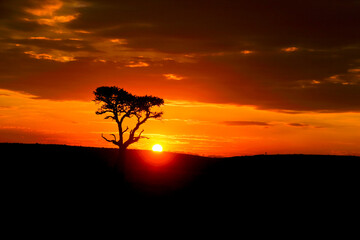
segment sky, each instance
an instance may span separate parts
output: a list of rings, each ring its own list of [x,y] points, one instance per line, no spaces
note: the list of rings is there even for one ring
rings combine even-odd
[[[277,0],[271,1],[191,0],[121,0],[12,0],[0,2],[0,142],[44,143],[102,147],[115,147],[101,138],[101,134],[115,133],[117,128],[115,123],[94,114],[98,106],[93,101],[93,91],[100,86],[117,86],[137,95],[154,95],[165,99],[164,114],[161,120],[150,120],[145,124],[143,136],[150,137],[132,145],[132,148],[149,149],[156,143],[161,144],[165,151],[182,152],[211,156],[225,156],[266,154],[333,154],[360,155],[360,13],[360,0],[341,0],[293,1]]]

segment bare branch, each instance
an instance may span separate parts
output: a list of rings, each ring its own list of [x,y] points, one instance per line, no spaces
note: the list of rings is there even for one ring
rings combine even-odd
[[[116,138],[115,134],[109,134],[112,135],[114,138],[115,143],[117,141]]]
[[[106,113],[112,113],[112,111],[110,110],[106,110],[101,108],[95,112],[98,116],[99,115]]]
[[[137,142],[142,138],[146,138],[148,137],[144,137],[140,135],[142,134],[144,130],[142,130],[137,137],[133,137],[132,141],[133,143]]]
[[[138,138],[141,138],[141,135],[144,131],[144,129],[139,133]]]
[[[144,138],[149,139],[149,137],[141,136],[141,135],[144,131],[143,129],[138,136],[139,140],[140,138]]]
[[[122,132],[123,135],[129,128],[128,125],[127,128],[123,131]]]
[[[115,120],[115,117],[111,116],[107,116],[103,119],[109,119],[110,118],[114,120]]]
[[[163,112],[154,112],[150,113],[153,114],[148,117],[150,118],[156,118],[154,119],[160,118],[163,114]]]
[[[118,146],[119,146],[119,142],[116,141],[116,136],[113,134],[109,134],[112,135],[114,138],[114,140],[110,140],[103,136],[105,135],[101,134],[102,138],[106,140],[108,142],[110,142]]]
[[[103,136],[105,135],[101,134],[102,138],[106,140],[108,142],[112,142],[112,140],[108,140],[106,137]]]
[[[130,117],[130,113],[128,112],[124,114],[119,121],[120,124],[122,124],[125,118],[126,117]]]

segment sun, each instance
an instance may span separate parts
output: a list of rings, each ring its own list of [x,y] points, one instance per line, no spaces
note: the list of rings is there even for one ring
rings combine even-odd
[[[159,144],[155,144],[154,146],[153,144],[152,151],[157,152],[162,152],[163,151],[163,147]]]

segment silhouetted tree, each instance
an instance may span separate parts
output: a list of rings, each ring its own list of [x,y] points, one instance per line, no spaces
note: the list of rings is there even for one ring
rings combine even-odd
[[[164,100],[158,97],[150,96],[137,96],[130,93],[121,88],[114,86],[109,87],[107,86],[103,86],[98,88],[94,91],[95,97],[94,101],[99,104],[103,104],[96,112],[97,115],[107,114],[106,115],[105,119],[112,119],[117,123],[119,135],[119,139],[118,141],[115,134],[111,134],[114,139],[109,141],[102,133],[102,137],[108,142],[111,142],[119,147],[120,151],[123,151],[127,149],[129,145],[137,142],[142,138],[148,138],[143,136],[142,137],[143,130],[137,133],[141,125],[151,118],[157,119],[161,117],[163,113],[162,111],[157,112],[152,110],[153,107],[158,107],[164,104]],[[135,118],[137,121],[134,127],[130,130],[128,126],[124,129],[123,126],[125,118]],[[129,130],[129,135],[126,141],[124,135]]]

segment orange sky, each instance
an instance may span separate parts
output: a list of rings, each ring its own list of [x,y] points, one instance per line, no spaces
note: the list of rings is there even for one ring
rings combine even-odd
[[[0,142],[50,143],[87,146],[114,147],[101,138],[101,133],[108,134],[116,132],[116,124],[95,114],[97,107],[92,101],[94,88],[105,85],[115,85],[137,95],[155,95],[165,99],[163,120],[150,120],[144,127],[144,136],[148,136],[131,148],[150,149],[155,142],[163,145],[165,151],[171,151],[223,156],[289,153],[320,154],[343,154],[360,155],[360,74],[360,38],[356,23],[360,21],[358,13],[360,6],[357,1],[304,1],[300,2],[282,1],[271,4],[267,1],[252,3],[248,1],[164,1],[132,1],[92,0],[76,1],[54,0],[16,0],[0,3]]]
[[[360,122],[358,113],[307,113],[291,114],[260,110],[251,107],[226,104],[208,104],[204,103],[167,100],[163,110],[165,114],[162,120],[151,120],[145,126],[144,136],[150,137],[132,146],[133,148],[150,149],[153,144],[159,143],[163,146],[165,151],[188,152],[203,155],[219,155],[224,156],[262,154],[266,152],[269,154],[286,153],[345,154],[360,155],[358,143],[360,136]],[[2,104],[0,109],[1,133],[0,142],[49,143],[104,147],[114,147],[109,143],[105,142],[101,137],[101,133],[107,134],[116,133],[117,128],[115,123],[94,114],[97,107],[94,102],[80,101],[56,101],[34,98],[35,96],[7,90],[0,90],[0,100]]]

